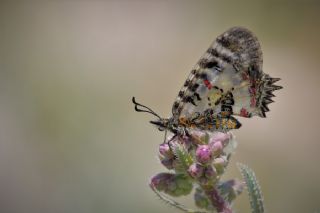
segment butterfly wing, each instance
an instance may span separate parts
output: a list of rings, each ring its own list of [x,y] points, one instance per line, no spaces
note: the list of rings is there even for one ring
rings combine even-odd
[[[272,78],[268,75],[263,73],[262,68],[262,53],[260,45],[256,37],[247,29],[238,27],[234,27],[225,32],[217,38],[200,59],[191,72],[191,73],[179,93],[173,105],[172,112],[174,118],[191,118],[200,113],[210,110],[215,114],[230,115],[235,115],[245,117],[249,117],[256,116],[265,117],[265,112],[269,110],[267,104],[271,103],[272,91],[283,88],[272,84],[280,79]]]

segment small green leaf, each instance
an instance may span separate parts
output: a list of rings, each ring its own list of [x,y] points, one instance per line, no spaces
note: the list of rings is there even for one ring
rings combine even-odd
[[[237,165],[242,175],[246,185],[249,196],[251,208],[252,213],[264,213],[265,211],[263,200],[262,193],[254,172],[247,166],[243,164],[239,163]]]
[[[177,144],[173,147],[173,151],[177,161],[178,167],[177,165],[176,169],[178,172],[186,173],[186,172],[190,166],[193,162],[193,159],[191,155],[183,144]]]

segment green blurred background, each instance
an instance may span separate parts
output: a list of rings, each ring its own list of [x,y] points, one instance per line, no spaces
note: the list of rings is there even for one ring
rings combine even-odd
[[[170,116],[171,105],[192,67],[216,36],[233,26],[245,26],[254,32],[260,40],[264,55],[264,71],[275,77],[283,78],[279,83],[285,89],[276,92],[276,102],[271,104],[267,119],[255,118],[251,119],[239,118],[243,125],[240,130],[234,131],[240,144],[224,178],[241,177],[235,166],[236,161],[245,163],[255,170],[263,191],[268,212],[313,212],[320,209],[320,143],[318,134],[320,122],[319,110],[320,76],[319,68],[320,62],[320,3],[313,1],[181,1],[63,1],[0,2],[0,212],[7,213],[105,213],[178,212],[160,202],[148,187],[150,176],[165,170],[156,158],[158,145],[164,136],[148,123],[149,115],[135,113],[131,101],[132,95],[164,116]],[[249,212],[249,202],[245,192],[234,204],[238,212]],[[189,206],[194,206],[191,198],[181,200]]]

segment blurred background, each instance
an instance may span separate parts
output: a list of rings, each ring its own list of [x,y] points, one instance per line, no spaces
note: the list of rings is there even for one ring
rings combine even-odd
[[[151,107],[162,116],[170,116],[172,103],[193,66],[216,36],[233,26],[245,26],[257,35],[261,43],[264,55],[264,71],[274,77],[282,78],[279,84],[285,88],[278,91],[266,119],[258,118],[246,119],[241,117],[242,129],[234,131],[239,143],[238,147],[224,178],[241,178],[235,164],[241,162],[249,165],[256,173],[263,191],[268,212],[314,212],[320,209],[320,142],[318,134],[320,122],[319,110],[320,76],[320,4],[316,1],[240,1],[120,1],[35,1],[18,3],[1,1],[0,6],[0,212],[7,213],[101,213],[179,212],[159,201],[148,186],[150,177],[166,170],[159,163],[157,156],[158,145],[163,139],[163,134],[149,124],[150,115],[134,113],[131,97],[136,96],[137,100]],[[238,212],[249,212],[249,202],[245,191],[234,204]],[[191,198],[181,200],[190,207],[194,206]]]

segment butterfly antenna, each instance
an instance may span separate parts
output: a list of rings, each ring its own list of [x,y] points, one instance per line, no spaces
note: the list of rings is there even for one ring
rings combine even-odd
[[[148,107],[137,102],[136,101],[134,96],[132,99],[132,103],[133,102],[135,106],[135,110],[138,112],[144,112],[152,114],[160,119],[163,119],[160,116],[151,109]],[[139,108],[140,107],[142,108]]]

